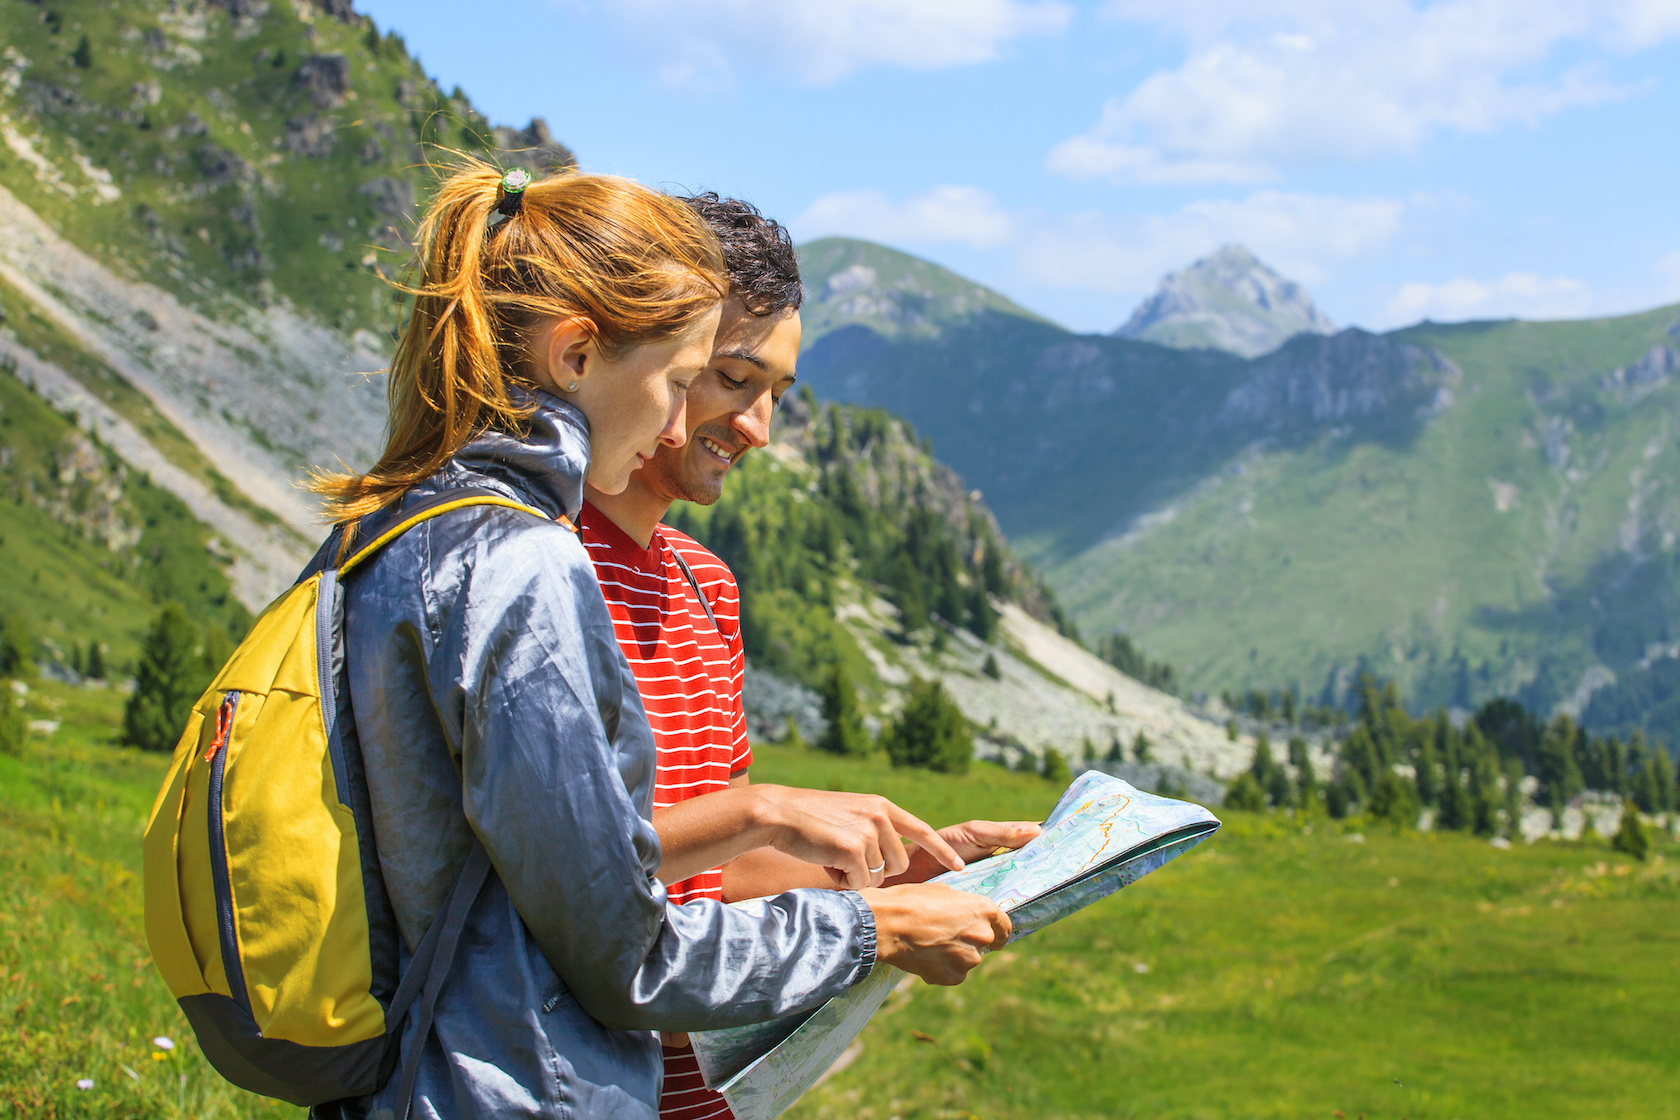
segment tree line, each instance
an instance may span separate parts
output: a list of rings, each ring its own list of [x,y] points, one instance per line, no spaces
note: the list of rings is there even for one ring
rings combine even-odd
[[[1434,828],[1471,832],[1480,836],[1516,835],[1531,785],[1534,804],[1550,809],[1556,821],[1576,794],[1591,790],[1619,795],[1631,809],[1653,815],[1680,810],[1673,760],[1661,744],[1647,742],[1637,730],[1626,739],[1591,734],[1566,713],[1544,721],[1510,698],[1488,700],[1467,719],[1455,722],[1444,708],[1420,718],[1407,713],[1395,682],[1380,683],[1367,675],[1357,683],[1357,704],[1350,727],[1335,741],[1331,773],[1316,775],[1305,737],[1293,734],[1286,743],[1287,770],[1275,756],[1267,734],[1259,734],[1251,768],[1231,782],[1225,804],[1237,809],[1320,808],[1334,819],[1357,814],[1410,826],[1425,808],[1434,812]]]

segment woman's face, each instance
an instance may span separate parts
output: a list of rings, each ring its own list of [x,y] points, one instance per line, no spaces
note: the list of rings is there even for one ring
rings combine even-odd
[[[587,482],[605,495],[623,492],[633,471],[652,458],[661,443],[680,448],[686,441],[686,397],[688,386],[708,364],[721,312],[721,303],[697,319],[684,332],[665,340],[632,347],[610,358],[591,343],[567,352],[558,365],[550,364],[555,385],[550,385],[588,417],[591,455]],[[566,386],[575,381],[578,388],[567,392]]]

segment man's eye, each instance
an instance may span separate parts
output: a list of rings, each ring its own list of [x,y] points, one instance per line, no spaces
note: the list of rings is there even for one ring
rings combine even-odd
[[[725,387],[731,390],[737,390],[742,388],[747,383],[743,380],[737,380],[730,377],[721,371],[718,371],[718,375]]]
[[[782,396],[772,395],[772,405],[773,409],[778,408],[782,402]]]

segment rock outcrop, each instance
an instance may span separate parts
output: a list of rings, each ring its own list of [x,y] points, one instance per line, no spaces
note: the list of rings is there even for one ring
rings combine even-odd
[[[1137,308],[1127,322],[1113,333],[1117,336],[1154,342],[1179,349],[1210,348],[1253,358],[1268,353],[1299,333],[1330,334],[1335,325],[1315,307],[1303,288],[1273,271],[1240,245],[1227,245],[1217,252],[1165,277],[1156,293]]]

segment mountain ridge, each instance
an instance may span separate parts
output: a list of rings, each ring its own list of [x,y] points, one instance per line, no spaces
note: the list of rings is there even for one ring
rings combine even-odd
[[[1579,711],[1596,729],[1626,732],[1670,673],[1680,646],[1679,447],[1665,432],[1680,432],[1680,351],[1674,350],[1676,307],[1571,323],[1422,324],[1378,335],[1352,327],[1330,335],[1298,334],[1259,358],[1074,332],[987,308],[915,337],[887,337],[858,322],[818,335],[802,355],[804,378],[823,394],[904,414],[987,500],[1022,554],[1039,568],[1087,635],[1122,629],[1201,690],[1294,687],[1311,699],[1338,703],[1361,671],[1395,679],[1416,704],[1470,706],[1493,695],[1515,695],[1537,710]],[[1659,727],[1665,738],[1680,742],[1680,712]]]

